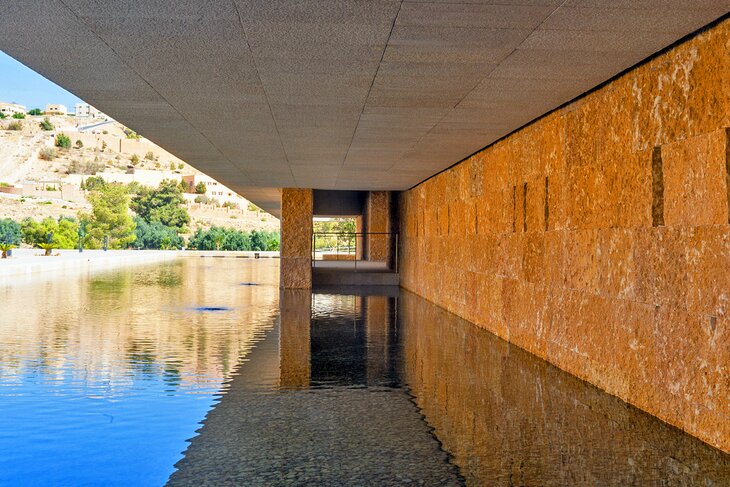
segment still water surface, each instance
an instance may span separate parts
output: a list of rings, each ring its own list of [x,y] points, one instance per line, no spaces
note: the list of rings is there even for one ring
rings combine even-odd
[[[730,485],[730,457],[684,434],[407,292],[396,297],[338,295],[278,290],[278,261],[186,258],[175,262],[0,289],[0,485],[223,485]]]

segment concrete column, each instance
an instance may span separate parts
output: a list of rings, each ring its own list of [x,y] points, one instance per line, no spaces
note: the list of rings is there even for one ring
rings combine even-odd
[[[280,387],[290,389],[301,389],[309,387],[311,374],[310,334],[311,326],[311,308],[312,296],[311,291],[302,289],[282,289],[280,296]]]
[[[311,289],[312,285],[312,273],[311,269],[312,247],[313,191],[308,189],[283,188],[282,192],[281,209],[281,219],[280,284],[282,288]]]
[[[374,261],[388,261],[389,240],[389,236],[381,234],[390,231],[390,193],[386,191],[372,191],[369,193],[366,207],[367,227],[366,231],[370,234],[367,239],[367,260]],[[379,235],[373,235],[373,233],[382,233]]]
[[[365,255],[364,250],[364,239],[362,235],[358,235],[356,238],[356,260],[363,260]],[[356,229],[356,233],[360,234],[364,232],[363,217],[358,215],[355,219]]]

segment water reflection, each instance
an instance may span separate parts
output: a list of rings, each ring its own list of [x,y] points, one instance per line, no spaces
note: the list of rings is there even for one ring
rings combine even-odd
[[[279,293],[277,262],[267,261],[185,259],[172,263],[27,286],[0,286],[0,485],[161,485],[168,478],[170,485],[729,485],[730,457],[600,391],[411,294],[368,296],[286,290]]]
[[[258,485],[490,485],[727,485],[730,478],[729,456],[590,386],[523,351],[409,293],[402,292],[399,298],[308,293],[301,291],[283,291],[280,300],[280,323],[243,363],[219,405],[208,415],[199,436],[194,439],[169,484]]]
[[[273,328],[278,309],[278,270],[275,262],[236,262],[236,266],[193,259],[185,259],[160,265],[130,268],[108,273],[52,279],[33,284],[0,286],[0,485],[163,485],[192,435],[239,362]],[[193,306],[231,306],[230,312],[202,313],[188,310]],[[244,288],[237,286],[243,280],[262,284],[256,287]]]
[[[522,485],[730,485],[730,457],[560,370],[457,317],[409,293],[403,292],[400,299],[400,335],[404,359],[402,363],[403,379],[409,386],[420,408],[444,446],[453,456],[468,484],[477,486]]]

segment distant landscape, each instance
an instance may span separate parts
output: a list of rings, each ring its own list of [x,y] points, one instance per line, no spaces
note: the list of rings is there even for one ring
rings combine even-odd
[[[86,105],[95,116],[77,117],[73,114],[49,113],[36,108],[23,113],[0,113],[0,244],[32,247],[75,248],[80,244],[88,248],[197,248],[203,250],[279,250],[278,220],[222,184],[210,178],[142,136]]]

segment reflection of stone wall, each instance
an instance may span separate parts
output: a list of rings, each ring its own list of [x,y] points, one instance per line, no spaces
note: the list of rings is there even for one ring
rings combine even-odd
[[[311,189],[300,189],[284,188],[282,192],[281,233],[281,287],[286,288],[311,288],[312,282],[311,267],[313,212],[313,193]]]
[[[406,287],[580,377],[730,452],[730,297],[730,228],[728,224],[728,133],[730,109],[728,42],[728,19],[629,72],[596,91],[543,118],[401,196],[402,283]]]
[[[730,473],[730,457],[603,392],[451,314],[409,293],[400,295],[399,337],[402,341],[404,377],[420,409],[447,451],[451,454],[469,486],[531,485],[652,485],[660,482],[669,485],[721,485]]]

